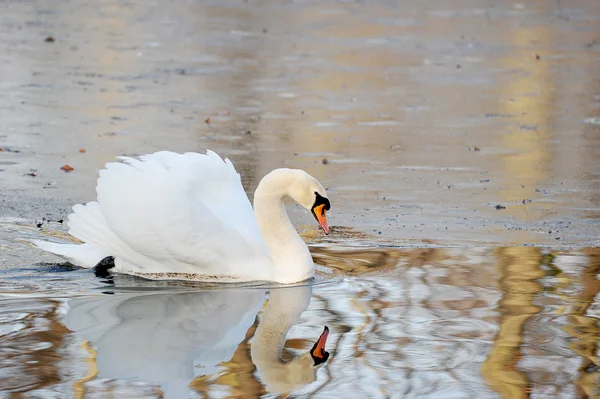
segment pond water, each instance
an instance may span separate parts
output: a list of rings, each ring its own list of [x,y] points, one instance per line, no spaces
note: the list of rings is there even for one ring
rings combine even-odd
[[[600,398],[598,302],[600,257],[600,92],[600,2],[593,0],[542,2],[448,0],[443,2],[283,1],[252,0],[212,1],[31,0],[0,3],[0,398],[223,398],[227,397],[412,398]],[[331,198],[330,235],[324,238],[304,209],[288,206],[291,219],[309,243],[319,270],[315,282],[297,287],[224,286],[153,282],[122,276],[99,278],[29,246],[28,238],[68,239],[62,224],[74,204],[92,200],[99,168],[119,155],[139,155],[161,150],[204,152],[208,148],[233,161],[250,197],[262,176],[277,167],[303,168],[322,183]],[[310,351],[328,326],[327,361],[315,367]],[[65,163],[75,169],[67,173],[60,169]]]

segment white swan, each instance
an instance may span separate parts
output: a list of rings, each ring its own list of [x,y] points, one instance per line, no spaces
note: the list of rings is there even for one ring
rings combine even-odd
[[[265,290],[253,289],[228,289],[181,293],[121,293],[83,297],[70,300],[65,324],[79,339],[90,341],[96,350],[95,363],[98,378],[117,379],[137,379],[161,385],[166,398],[188,398],[190,389],[189,385],[195,377],[223,373],[221,363],[230,361],[252,325],[265,300]],[[279,392],[297,389],[316,380],[316,370],[329,358],[325,348],[327,334],[323,333],[310,351],[287,363],[281,362],[281,353],[288,330],[299,321],[310,300],[312,290],[309,285],[272,290],[261,320],[251,343],[251,359],[268,391]]]
[[[288,217],[282,199],[287,196],[312,212],[327,235],[329,231],[325,213],[331,207],[325,190],[317,180],[302,170],[288,169],[276,169],[263,178],[255,191],[254,212],[242,186],[240,176],[228,159],[222,160],[215,152],[179,154],[163,151],[133,159],[128,157],[118,157],[122,162],[108,163],[101,172],[97,184],[97,200],[83,205],[75,205],[68,221],[69,233],[85,243],[80,245],[52,243],[38,240],[34,242],[39,248],[65,257],[77,265],[90,268],[106,257],[114,257],[114,271],[154,279],[186,279],[220,281],[247,281],[258,280],[291,283],[309,279],[314,275],[314,264],[307,246],[295,230]]]

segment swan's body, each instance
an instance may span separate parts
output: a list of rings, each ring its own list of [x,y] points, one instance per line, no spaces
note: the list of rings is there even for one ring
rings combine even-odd
[[[61,244],[37,241],[36,245],[42,249],[66,257],[74,264],[90,268],[106,257],[114,256],[114,271],[156,279],[174,279],[189,278],[198,280],[229,281],[263,280],[290,283],[305,280],[314,276],[314,266],[309,250],[290,222],[283,204],[283,198],[288,196],[312,212],[327,233],[325,211],[330,208],[324,188],[311,176],[301,170],[277,169],[264,177],[256,190],[253,210],[242,186],[240,176],[228,159],[222,160],[215,152],[207,151],[208,154],[159,152],[136,159],[121,156],[121,162],[109,163],[100,173],[96,190],[99,198],[84,205],[75,205],[68,221],[69,233],[85,244]]]

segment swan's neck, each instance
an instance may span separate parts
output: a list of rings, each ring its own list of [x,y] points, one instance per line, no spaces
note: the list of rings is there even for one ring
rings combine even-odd
[[[251,346],[251,357],[254,364],[261,370],[268,373],[285,365],[284,364],[281,357],[287,334],[291,327],[298,323],[302,314],[309,305],[312,290],[310,286],[301,286],[297,287],[285,288],[271,290],[267,304],[262,314],[262,318],[254,336]]]
[[[254,201],[254,213],[263,238],[273,261],[272,280],[282,283],[291,283],[305,280],[312,277],[314,273],[314,265],[308,248],[290,221],[283,202],[284,198],[289,195],[289,187],[293,182],[289,175],[293,175],[293,171],[283,169],[279,169],[272,172],[263,178],[255,192]]]
[[[295,324],[299,322],[299,318],[291,317],[284,312],[269,312],[268,309],[273,307],[269,303],[264,311],[262,319],[253,338],[251,349],[251,355],[253,363],[260,369],[267,372],[273,368],[277,368],[283,365],[281,357],[287,334],[290,328]]]

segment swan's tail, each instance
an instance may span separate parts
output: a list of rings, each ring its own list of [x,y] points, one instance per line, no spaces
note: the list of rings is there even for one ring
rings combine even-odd
[[[45,251],[53,253],[64,257],[72,263],[76,265],[88,268],[93,268],[100,260],[110,255],[107,251],[92,244],[61,244],[37,240],[30,241],[39,248]]]
[[[91,201],[85,205],[74,205],[73,210],[68,219],[69,234],[86,243],[84,244],[61,244],[42,241],[38,240],[32,241],[34,245],[41,249],[67,258],[71,263],[88,268],[94,267],[100,260],[113,254],[108,252],[107,248],[112,248],[114,243],[117,239],[108,227],[99,205],[96,201]]]

